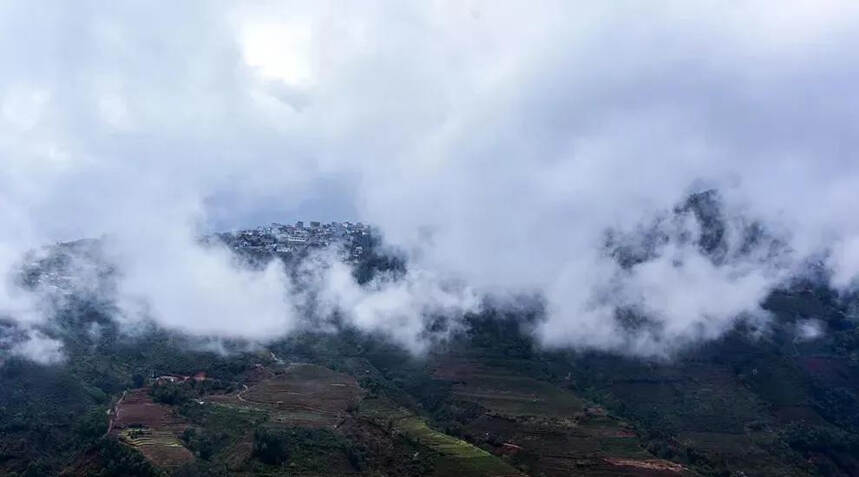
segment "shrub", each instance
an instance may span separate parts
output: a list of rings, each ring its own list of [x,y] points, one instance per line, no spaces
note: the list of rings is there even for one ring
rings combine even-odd
[[[253,445],[253,456],[262,462],[271,465],[279,465],[285,463],[289,457],[289,452],[287,447],[285,438],[282,434],[268,429],[263,428],[255,431]]]

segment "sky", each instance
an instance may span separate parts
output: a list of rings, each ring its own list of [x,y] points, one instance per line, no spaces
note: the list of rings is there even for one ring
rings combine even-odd
[[[203,232],[298,220],[358,220],[378,225],[388,244],[406,252],[412,265],[404,282],[380,281],[361,288],[329,260],[316,280],[329,308],[343,311],[361,328],[383,332],[410,349],[424,350],[420,332],[427,313],[442,311],[455,315],[478,309],[477,296],[495,296],[500,302],[533,292],[545,298],[547,319],[533,332],[543,346],[600,349],[655,357],[726,332],[739,317],[767,320],[759,304],[773,288],[802,272],[810,257],[824,261],[836,289],[853,290],[859,270],[859,222],[855,210],[859,173],[857,146],[859,6],[854,1],[817,1],[419,2],[50,2],[0,1],[0,272],[9,277],[25,250],[54,241],[107,235],[123,277],[119,294],[126,321],[147,313],[162,325],[197,334],[265,339],[293,332],[302,320],[296,306],[303,300],[276,267],[257,272],[236,269],[226,251],[199,248],[193,239]],[[691,192],[718,189],[728,226],[728,259],[714,262],[684,237],[701,233],[689,218],[665,219]],[[0,312],[32,331],[22,355],[56,357],[57,347],[37,330],[46,317],[39,300],[7,281],[0,294]],[[605,234],[611,230],[632,241],[655,222],[668,239],[645,263],[626,270],[605,253]],[[760,250],[740,254],[742,229],[755,220],[785,246],[776,259]],[[637,309],[657,323],[653,330],[630,334],[616,320],[617,309]]]

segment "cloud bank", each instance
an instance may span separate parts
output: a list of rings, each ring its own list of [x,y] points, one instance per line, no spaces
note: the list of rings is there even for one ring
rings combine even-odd
[[[261,271],[238,270],[224,250],[200,248],[194,238],[203,231],[291,218],[356,219],[378,225],[389,243],[406,251],[414,271],[407,281],[357,286],[334,264],[322,280],[325,301],[364,328],[390,332],[400,343],[417,348],[426,315],[474,311],[474,295],[542,294],[546,301],[546,319],[535,332],[545,345],[605,349],[655,356],[726,331],[738,316],[757,316],[767,292],[801,270],[808,257],[823,256],[834,287],[852,288],[859,272],[859,221],[853,212],[859,177],[856,130],[859,9],[853,2],[722,3],[558,2],[438,2],[349,4],[189,2],[167,8],[139,3],[46,5],[0,2],[0,255],[0,269],[8,276],[24,250],[55,241],[107,234],[122,277],[118,292],[127,317],[145,310],[161,324],[193,333],[257,338],[288,333],[302,320],[287,279],[275,266]],[[726,229],[722,256],[702,251],[702,225],[689,213],[672,213],[691,193],[716,189]],[[647,261],[624,266],[606,246],[607,233],[632,238],[671,214],[683,220],[661,227],[664,239],[649,247]],[[40,320],[39,304],[7,282],[0,294],[0,313],[28,326]],[[770,245],[744,246],[745,220],[758,223],[781,244],[775,257]],[[630,330],[622,318],[625,309],[648,316],[646,326]]]

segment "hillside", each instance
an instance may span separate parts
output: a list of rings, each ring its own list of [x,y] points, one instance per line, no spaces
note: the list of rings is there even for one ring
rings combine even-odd
[[[852,297],[839,295],[812,281],[775,291],[764,304],[773,316],[766,328],[742,322],[726,336],[665,359],[640,359],[599,352],[541,350],[529,332],[541,316],[535,312],[507,312],[489,308],[465,317],[467,325],[419,356],[408,352],[380,336],[357,330],[342,322],[326,332],[307,330],[264,344],[222,339],[218,345],[150,324],[129,333],[113,318],[111,305],[83,292],[59,301],[60,311],[44,332],[62,341],[67,358],[60,364],[42,365],[6,354],[0,367],[0,473],[7,475],[422,475],[442,476],[691,475],[859,475],[859,335]],[[93,253],[94,243],[67,244],[23,273],[35,285],[45,276],[61,277],[69,254]],[[353,269],[365,281],[381,270],[401,270],[403,263],[379,253],[369,237],[361,242],[362,252],[349,255]],[[3,343],[14,343],[16,327],[11,322],[3,325]],[[97,267],[106,288],[113,270]],[[802,331],[813,324],[814,335]]]

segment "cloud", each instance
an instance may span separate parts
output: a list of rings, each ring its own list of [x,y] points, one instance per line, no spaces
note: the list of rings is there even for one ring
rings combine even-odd
[[[367,329],[387,329],[399,342],[414,345],[422,327],[413,316],[472,309],[470,295],[544,294],[548,313],[539,335],[549,345],[635,350],[639,354],[661,354],[675,346],[718,336],[740,315],[758,314],[761,299],[812,255],[825,255],[836,287],[851,287],[859,270],[855,252],[859,226],[852,209],[859,178],[855,125],[858,10],[852,2],[790,2],[776,12],[767,3],[669,2],[643,7],[637,2],[548,2],[540,3],[461,2],[346,4],[190,2],[165,8],[144,4],[0,4],[0,222],[0,270],[11,270],[22,252],[44,243],[107,234],[123,276],[118,292],[129,317],[143,304],[163,324],[193,333],[255,337],[290,332],[301,320],[289,282],[275,266],[257,272],[237,268],[223,250],[199,248],[194,238],[203,231],[295,217],[354,218],[379,225],[389,243],[406,251],[414,271],[405,282],[358,287],[335,265],[329,269],[327,299]],[[606,230],[633,231],[670,211],[692,192],[718,188],[728,221],[748,217],[759,222],[788,249],[773,261],[734,255],[716,262],[692,243],[672,238],[645,262],[625,270],[605,249]],[[38,320],[19,293],[8,287],[0,295],[0,310],[21,320]],[[633,333],[616,321],[618,308],[647,314],[653,325]],[[444,284],[465,283],[455,292]]]
[[[818,320],[811,319],[807,320],[799,320],[796,325],[796,341],[807,341],[817,339],[824,334],[824,325]]]
[[[327,251],[304,266],[313,267],[307,270],[315,278],[305,285],[318,293],[313,298],[322,316],[340,315],[349,324],[359,329],[384,336],[412,351],[422,353],[436,341],[447,338],[450,333],[461,329],[463,314],[478,312],[481,308],[480,299],[476,291],[464,284],[448,281],[428,270],[411,267],[401,276],[383,273],[376,276],[368,284],[359,285],[353,276],[351,267],[331,255],[331,251]]]
[[[22,341],[16,343],[11,346],[10,351],[10,355],[26,358],[44,364],[54,364],[64,361],[64,356],[61,341],[50,338],[38,331],[30,330]]]
[[[124,314],[123,319],[131,322],[154,318],[159,324],[194,335],[221,337],[236,337],[255,340],[264,340],[283,335],[295,330],[298,319],[289,297],[290,285],[280,263],[272,262],[260,271],[234,264],[235,259],[226,248],[218,246],[204,247],[192,245],[192,237],[175,237],[159,228],[155,237],[143,242],[145,246],[140,248],[136,242],[121,239],[114,242],[111,260],[121,264],[118,295],[118,303]]]

